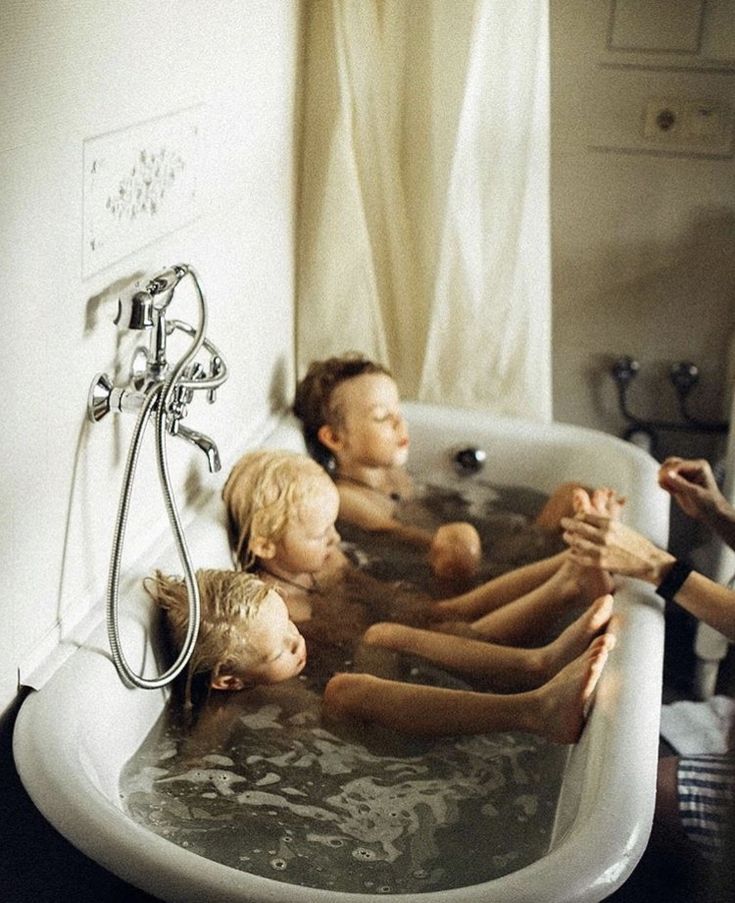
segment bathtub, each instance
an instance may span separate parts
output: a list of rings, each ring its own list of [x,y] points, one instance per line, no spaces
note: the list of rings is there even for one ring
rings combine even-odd
[[[147,830],[127,817],[120,804],[119,781],[124,764],[139,747],[166,705],[166,692],[124,688],[110,659],[104,622],[21,706],[14,734],[14,754],[23,784],[44,816],[79,849],[124,880],[166,901],[249,903],[327,903],[349,897],[356,902],[415,899],[415,895],[343,894],[283,883],[211,862]],[[616,606],[622,617],[621,635],[598,687],[595,704],[579,744],[569,748],[549,849],[541,859],[503,877],[469,887],[419,895],[424,903],[479,903],[483,901],[597,901],[606,898],[627,879],[646,846],[653,814],[657,756],[663,646],[663,606],[649,587],[630,580],[617,591]],[[640,449],[604,434],[557,424],[545,425],[417,404],[404,405],[412,436],[412,467],[427,473],[451,467],[449,451],[459,446],[478,446],[487,452],[485,475],[496,483],[522,484],[546,491],[565,479],[613,486],[628,497],[624,519],[662,545],[668,540],[668,497],[656,487],[656,462]],[[196,566],[230,566],[219,496],[213,491],[188,526],[187,536]],[[122,622],[124,648],[132,665],[154,674],[156,658],[146,601],[128,587]],[[261,443],[271,447],[301,449],[301,438],[293,422],[285,417]],[[139,571],[146,574],[160,558],[152,555]]]

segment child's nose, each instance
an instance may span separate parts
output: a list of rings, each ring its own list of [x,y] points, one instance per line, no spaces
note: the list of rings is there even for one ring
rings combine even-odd
[[[334,526],[331,529],[329,536],[329,545],[331,546],[335,545],[339,543],[341,538],[338,532]]]

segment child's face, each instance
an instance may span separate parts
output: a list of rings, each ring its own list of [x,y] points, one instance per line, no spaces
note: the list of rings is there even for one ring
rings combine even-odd
[[[324,568],[330,555],[339,542],[339,535],[334,527],[339,508],[339,494],[331,479],[326,476],[313,478],[314,484],[309,495],[290,513],[286,527],[280,539],[273,544],[273,553],[268,562],[269,569],[278,574],[295,577],[304,574],[315,575]]]
[[[341,410],[343,423],[333,430],[334,444],[333,451],[339,464],[353,463],[371,467],[402,467],[408,458],[409,438],[406,424],[401,413],[398,389],[393,379],[382,372],[361,375],[342,382],[334,391],[332,401]]]
[[[306,662],[306,647],[304,639],[290,618],[286,604],[277,591],[271,590],[262,601],[255,619],[248,628],[248,641],[253,650],[253,655],[241,669],[240,676],[247,680],[260,684],[271,684],[281,682],[297,675],[301,672]]]

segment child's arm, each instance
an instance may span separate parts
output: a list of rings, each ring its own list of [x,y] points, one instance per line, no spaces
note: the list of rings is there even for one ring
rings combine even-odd
[[[340,505],[339,517],[368,531],[390,533],[403,540],[423,548],[430,549],[434,533],[427,530],[404,523],[395,518],[393,513],[394,503],[386,498],[373,493],[367,493],[356,487],[339,484]]]
[[[435,574],[444,577],[470,576],[475,572],[481,557],[481,541],[475,528],[467,523],[453,523],[442,525],[434,532],[398,520],[393,513],[393,504],[383,497],[363,492],[357,487],[339,485],[341,518],[371,532],[389,533],[397,539],[425,549],[429,552],[429,562]]]

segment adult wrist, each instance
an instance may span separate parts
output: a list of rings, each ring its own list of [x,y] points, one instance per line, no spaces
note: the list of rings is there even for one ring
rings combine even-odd
[[[713,502],[710,508],[705,511],[705,519],[708,525],[716,530],[720,527],[732,527],[735,523],[735,510],[728,500],[722,495],[719,495]]]
[[[687,561],[679,559],[674,559],[670,566],[667,567],[664,575],[656,587],[655,592],[665,600],[671,602],[679,592],[691,573],[694,569]]]
[[[657,548],[649,560],[649,567],[648,574],[643,579],[657,587],[666,577],[668,573],[677,561],[676,557],[670,553]]]

